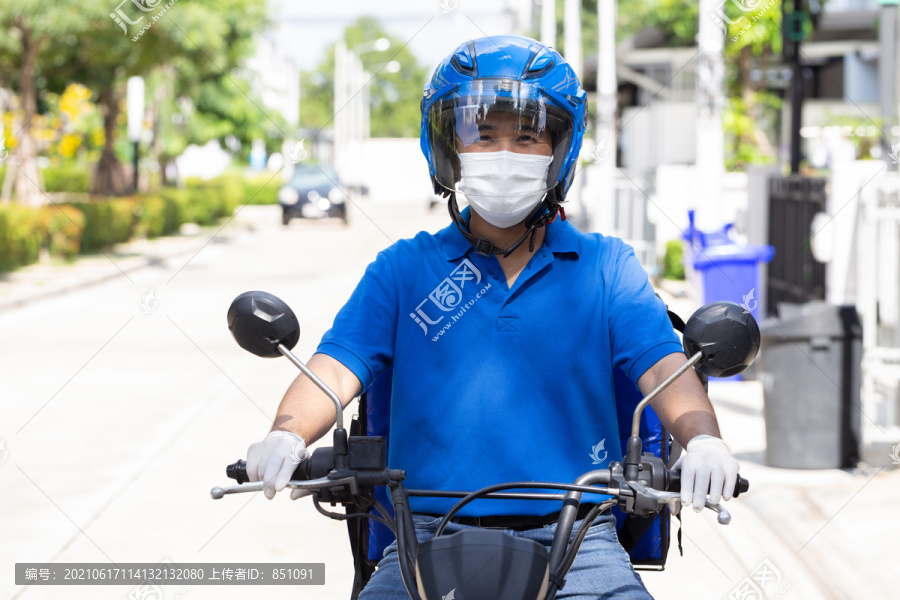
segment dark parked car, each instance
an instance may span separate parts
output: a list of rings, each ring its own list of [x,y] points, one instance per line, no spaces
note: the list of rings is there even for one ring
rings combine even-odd
[[[327,166],[297,165],[291,179],[280,189],[278,197],[283,212],[282,223],[287,226],[292,218],[303,218],[316,219],[328,217],[339,218],[348,223],[347,206],[348,199],[342,190],[351,191],[342,185],[333,169]]]

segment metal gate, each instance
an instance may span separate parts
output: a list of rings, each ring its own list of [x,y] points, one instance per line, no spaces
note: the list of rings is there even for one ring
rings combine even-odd
[[[777,312],[777,306],[779,302],[802,303],[814,300],[825,300],[825,265],[813,259],[810,244],[810,228],[815,214],[824,211],[826,206],[826,179],[797,176],[769,178],[769,224],[768,243],[775,247],[775,255],[768,266],[767,289],[767,316],[774,316]]]

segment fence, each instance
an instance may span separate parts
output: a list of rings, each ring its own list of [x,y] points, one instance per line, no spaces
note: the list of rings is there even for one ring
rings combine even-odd
[[[616,197],[611,231],[602,233],[620,238],[633,247],[636,256],[640,262],[651,274],[655,274],[659,266],[656,243],[656,227],[648,218],[648,205],[654,192],[652,177],[633,177],[634,181],[620,175],[616,177]]]
[[[769,179],[769,228],[768,243],[775,247],[775,254],[767,269],[767,316],[776,315],[778,302],[803,303],[814,300],[825,300],[825,265],[814,260],[810,246],[811,226],[815,214],[826,210],[826,179],[797,176],[773,177]]]
[[[900,179],[895,172],[874,180],[860,191],[857,274],[858,280],[858,308],[863,318],[863,381],[862,396],[866,412],[882,427],[900,426]]]

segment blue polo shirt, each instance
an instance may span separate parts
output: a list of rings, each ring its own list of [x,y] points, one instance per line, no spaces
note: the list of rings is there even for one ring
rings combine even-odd
[[[613,388],[613,367],[619,367],[633,382],[665,355],[683,351],[661,301],[654,292],[631,247],[617,238],[581,233],[568,222],[557,220],[547,226],[545,241],[509,289],[497,257],[480,257],[453,224],[435,234],[425,232],[398,242],[378,254],[316,350],[333,357],[350,369],[366,389],[381,372],[393,365],[388,466],[407,471],[407,488],[468,491],[506,481],[573,481],[583,473],[622,459]],[[559,502],[483,500],[470,503],[459,515],[541,515],[559,511]],[[457,501],[452,499],[410,498],[414,512],[444,513]]]

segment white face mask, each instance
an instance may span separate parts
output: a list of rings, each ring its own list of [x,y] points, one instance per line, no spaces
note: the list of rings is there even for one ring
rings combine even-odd
[[[461,176],[457,189],[464,194],[475,211],[490,224],[504,229],[520,223],[542,200],[546,192],[546,180],[552,156],[522,154],[509,151],[471,152],[459,154],[461,170]]]

